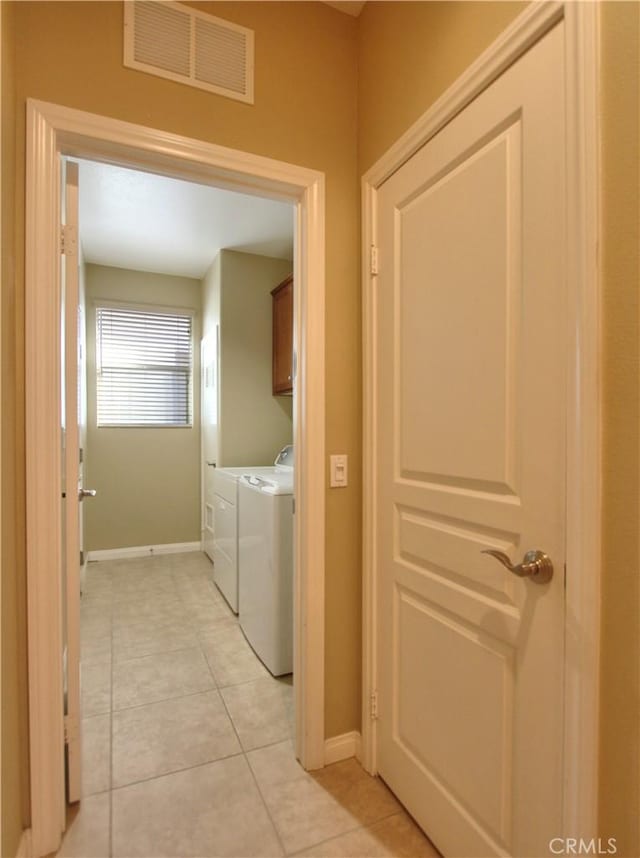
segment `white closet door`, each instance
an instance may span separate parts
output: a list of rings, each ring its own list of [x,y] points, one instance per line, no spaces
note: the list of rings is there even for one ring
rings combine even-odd
[[[382,185],[377,202],[380,272],[377,278],[377,497],[378,737],[379,771],[445,856],[539,856],[549,854],[549,839],[561,833],[564,596],[565,420],[565,338],[563,25],[556,26]],[[549,554],[556,572],[547,584],[514,575],[483,549],[504,552],[515,566],[531,548]]]

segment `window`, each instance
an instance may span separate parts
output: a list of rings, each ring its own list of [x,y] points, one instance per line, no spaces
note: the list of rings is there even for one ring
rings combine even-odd
[[[97,426],[192,426],[192,314],[187,311],[141,308],[129,305],[105,305],[96,307]]]

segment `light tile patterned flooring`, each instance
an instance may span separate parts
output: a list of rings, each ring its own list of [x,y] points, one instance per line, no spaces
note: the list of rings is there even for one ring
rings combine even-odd
[[[355,760],[346,760],[309,775],[298,765],[293,752],[293,689],[290,677],[274,680],[247,645],[236,619],[212,583],[212,566],[203,554],[188,553],[89,564],[81,605],[81,654],[83,769],[83,799],[79,806],[69,811],[70,824],[58,855],[78,858],[188,856],[338,856],[345,858],[373,856],[435,856],[439,855],[380,780],[369,777]]]

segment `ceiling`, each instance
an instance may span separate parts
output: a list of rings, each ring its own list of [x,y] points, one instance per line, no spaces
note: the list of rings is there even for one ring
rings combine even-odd
[[[228,249],[287,259],[293,259],[294,210],[292,205],[110,165],[86,161],[79,161],[79,206],[80,238],[85,262],[130,269],[198,278],[202,278],[220,249]]]
[[[325,4],[331,6],[354,17],[358,17],[367,0],[324,0]]]

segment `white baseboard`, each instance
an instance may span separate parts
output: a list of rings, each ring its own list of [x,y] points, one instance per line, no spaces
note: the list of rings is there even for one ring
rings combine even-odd
[[[22,834],[16,855],[16,858],[32,858],[31,829],[25,829]]]
[[[357,731],[348,732],[325,740],[324,755],[324,760],[326,766],[355,756],[359,761],[361,754],[361,734]]]
[[[101,550],[89,551],[87,555],[88,562],[149,556],[153,555],[178,553],[197,552],[201,551],[201,541],[194,542],[139,546]]]

